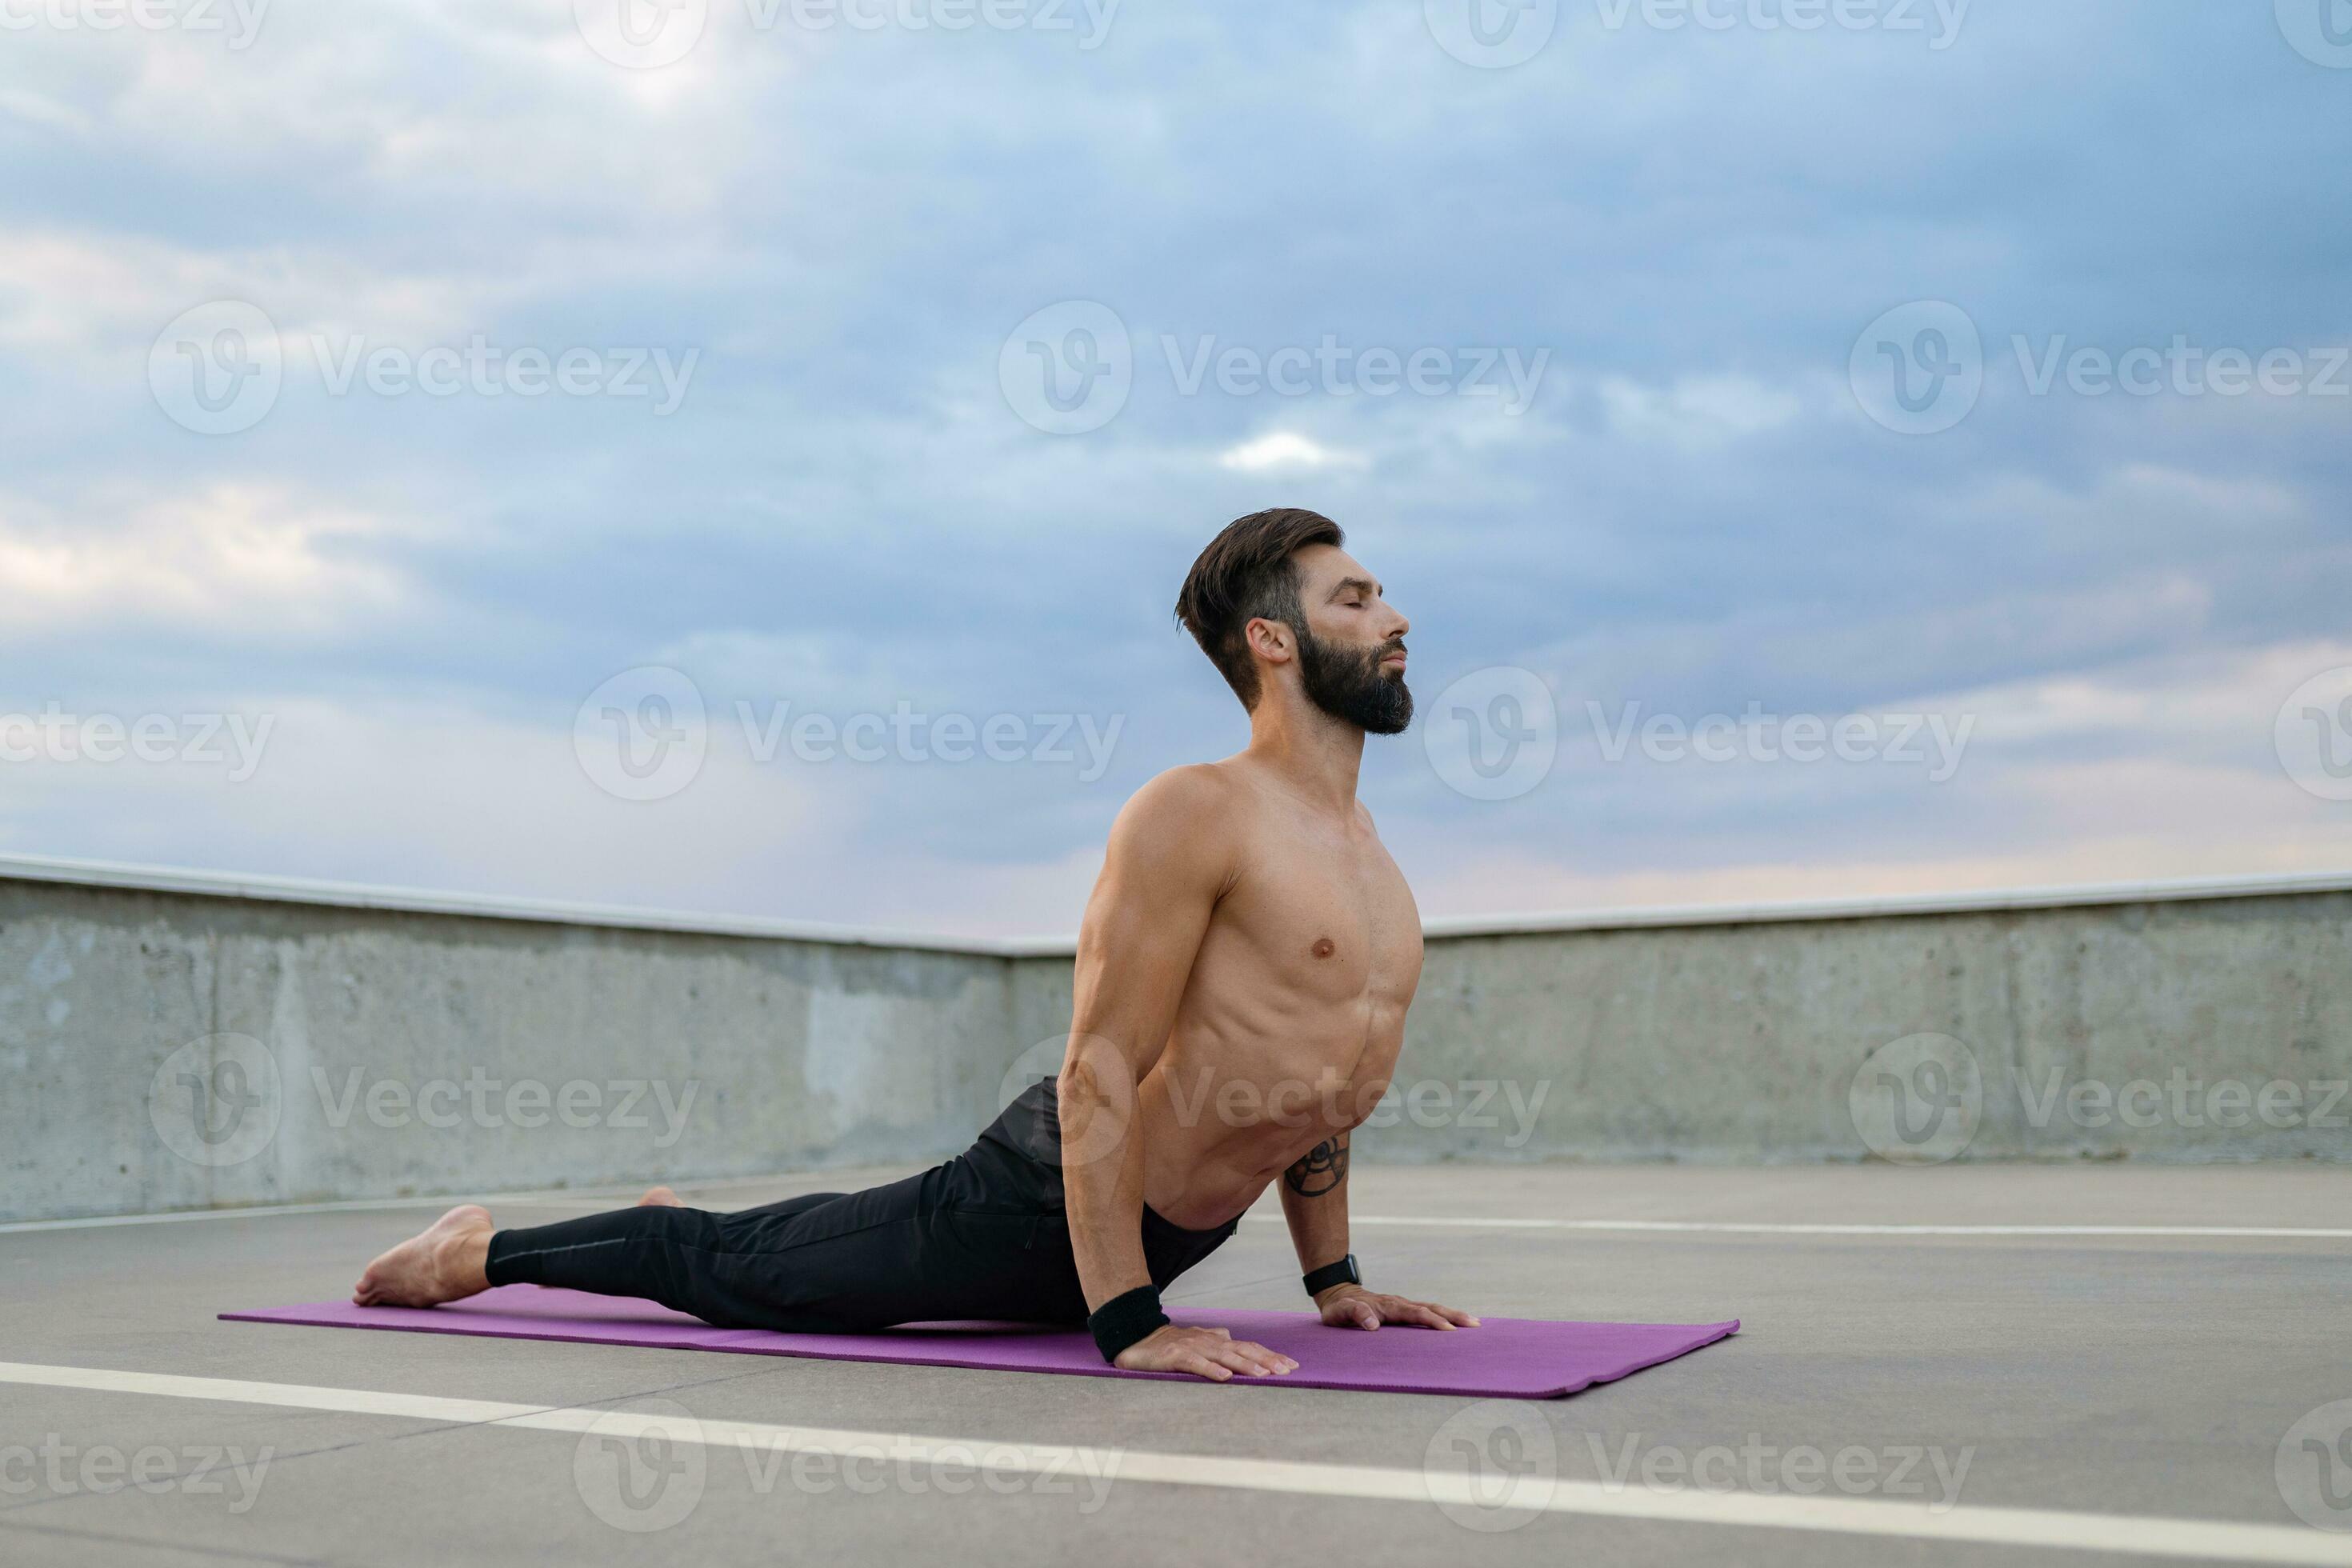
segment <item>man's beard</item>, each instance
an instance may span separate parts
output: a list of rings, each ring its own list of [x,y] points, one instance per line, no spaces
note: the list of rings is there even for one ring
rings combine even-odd
[[[1391,641],[1361,652],[1343,646],[1321,641],[1299,626],[1301,675],[1305,691],[1317,707],[1335,718],[1373,734],[1392,735],[1403,731],[1411,724],[1413,699],[1401,674],[1392,677],[1382,670],[1380,660],[1402,649],[1402,643]]]

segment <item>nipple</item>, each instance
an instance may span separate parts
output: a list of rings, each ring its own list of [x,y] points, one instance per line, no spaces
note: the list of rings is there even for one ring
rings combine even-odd
[[[1331,957],[1337,951],[1335,942],[1328,936],[1317,940],[1311,950],[1314,956],[1319,959]]]

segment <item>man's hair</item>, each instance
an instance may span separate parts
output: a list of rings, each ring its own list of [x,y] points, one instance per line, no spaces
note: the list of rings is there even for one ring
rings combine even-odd
[[[1196,559],[1179,595],[1175,613],[1249,710],[1255,708],[1260,693],[1258,676],[1247,647],[1244,629],[1254,617],[1283,621],[1305,638],[1306,629],[1295,552],[1310,544],[1343,545],[1345,533],[1335,521],[1303,509],[1273,509],[1243,517],[1227,525]]]

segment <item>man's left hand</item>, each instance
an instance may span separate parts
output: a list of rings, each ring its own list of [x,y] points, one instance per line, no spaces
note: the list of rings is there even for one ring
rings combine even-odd
[[[1368,1291],[1359,1285],[1343,1284],[1331,1287],[1316,1298],[1322,1322],[1328,1326],[1376,1330],[1383,1323],[1405,1324],[1450,1331],[1457,1327],[1479,1327],[1477,1317],[1447,1306],[1412,1300],[1402,1297]]]

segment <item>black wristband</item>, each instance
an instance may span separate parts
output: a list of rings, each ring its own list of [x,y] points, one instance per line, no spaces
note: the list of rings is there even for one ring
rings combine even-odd
[[[1115,1363],[1119,1353],[1171,1321],[1162,1310],[1158,1287],[1146,1284],[1109,1300],[1089,1315],[1087,1325],[1106,1363]]]
[[[1361,1276],[1354,1257],[1351,1252],[1339,1261],[1321,1267],[1303,1276],[1302,1282],[1310,1297],[1319,1295],[1322,1291],[1340,1284],[1361,1284]]]

